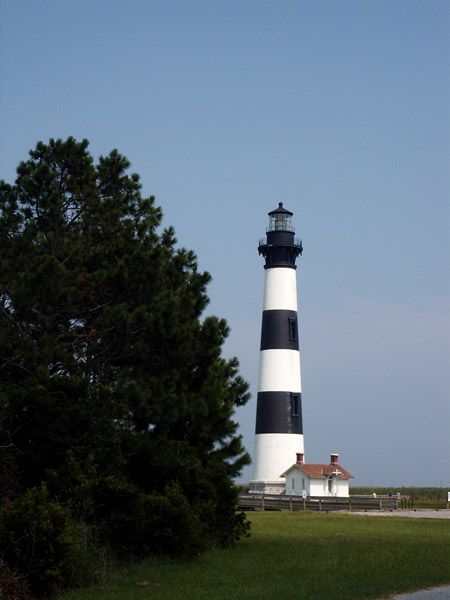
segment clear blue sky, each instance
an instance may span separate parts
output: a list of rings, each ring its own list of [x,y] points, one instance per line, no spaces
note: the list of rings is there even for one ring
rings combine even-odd
[[[257,375],[264,269],[256,248],[268,222],[267,213],[281,201],[293,212],[297,235],[303,239],[304,253],[297,263],[306,462],[326,462],[330,452],[340,452],[340,463],[356,476],[355,485],[450,485],[450,220],[449,211],[450,117],[450,3],[446,0],[270,0],[64,0],[0,0],[0,177],[13,182],[17,165],[38,141],[56,137],[89,138],[94,158],[117,147],[141,176],[145,195],[154,194],[165,214],[164,225],[174,225],[180,244],[196,251],[200,267],[213,275],[208,312],[227,318],[232,331],[224,353],[240,358],[242,375],[250,382],[253,399],[237,415],[247,450],[253,451]],[[251,467],[241,479],[251,478]]]

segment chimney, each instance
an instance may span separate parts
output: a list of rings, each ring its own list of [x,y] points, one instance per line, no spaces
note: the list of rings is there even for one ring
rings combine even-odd
[[[330,464],[333,465],[333,466],[338,464],[338,460],[339,454],[335,453],[331,453],[330,458]]]
[[[304,454],[302,453],[296,453],[296,464],[304,465]]]

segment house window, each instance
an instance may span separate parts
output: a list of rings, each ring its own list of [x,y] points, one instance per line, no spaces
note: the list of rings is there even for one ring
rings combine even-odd
[[[291,482],[292,484],[292,489],[296,488],[295,487],[295,478],[292,478]]]
[[[297,339],[297,318],[289,318],[289,340],[292,341],[296,341]]]
[[[329,478],[328,481],[328,490],[330,494],[332,490],[332,478]]]
[[[299,414],[299,394],[295,394],[291,393],[291,415],[294,416],[298,416]]]
[[[305,480],[303,477],[302,482],[302,489],[305,490]]]

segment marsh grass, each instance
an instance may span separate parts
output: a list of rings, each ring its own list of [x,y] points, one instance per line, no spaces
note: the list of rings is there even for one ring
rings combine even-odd
[[[402,495],[406,495],[416,500],[430,500],[446,502],[448,488],[440,487],[419,487],[415,486],[403,487],[372,487],[350,486],[350,495],[357,495],[361,494],[366,495],[371,495],[374,491],[378,495],[386,495],[390,492],[396,494],[397,490]]]
[[[126,600],[154,599],[159,600],[346,600],[381,598],[390,594],[450,582],[450,520],[403,519],[314,513],[307,512],[293,513],[287,512],[258,512],[249,516],[252,523],[252,537],[243,540],[233,549],[210,551],[191,561],[172,561],[168,559],[148,559],[117,572],[97,587],[68,594],[64,600],[97,600],[111,598]]]

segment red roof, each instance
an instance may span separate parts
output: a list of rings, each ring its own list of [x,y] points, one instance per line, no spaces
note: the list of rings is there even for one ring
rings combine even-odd
[[[282,474],[283,475],[293,468],[297,468],[306,474],[310,478],[328,478],[331,474],[337,470],[346,478],[355,478],[350,473],[338,464],[334,465],[330,464],[299,464],[297,463],[293,465]]]

